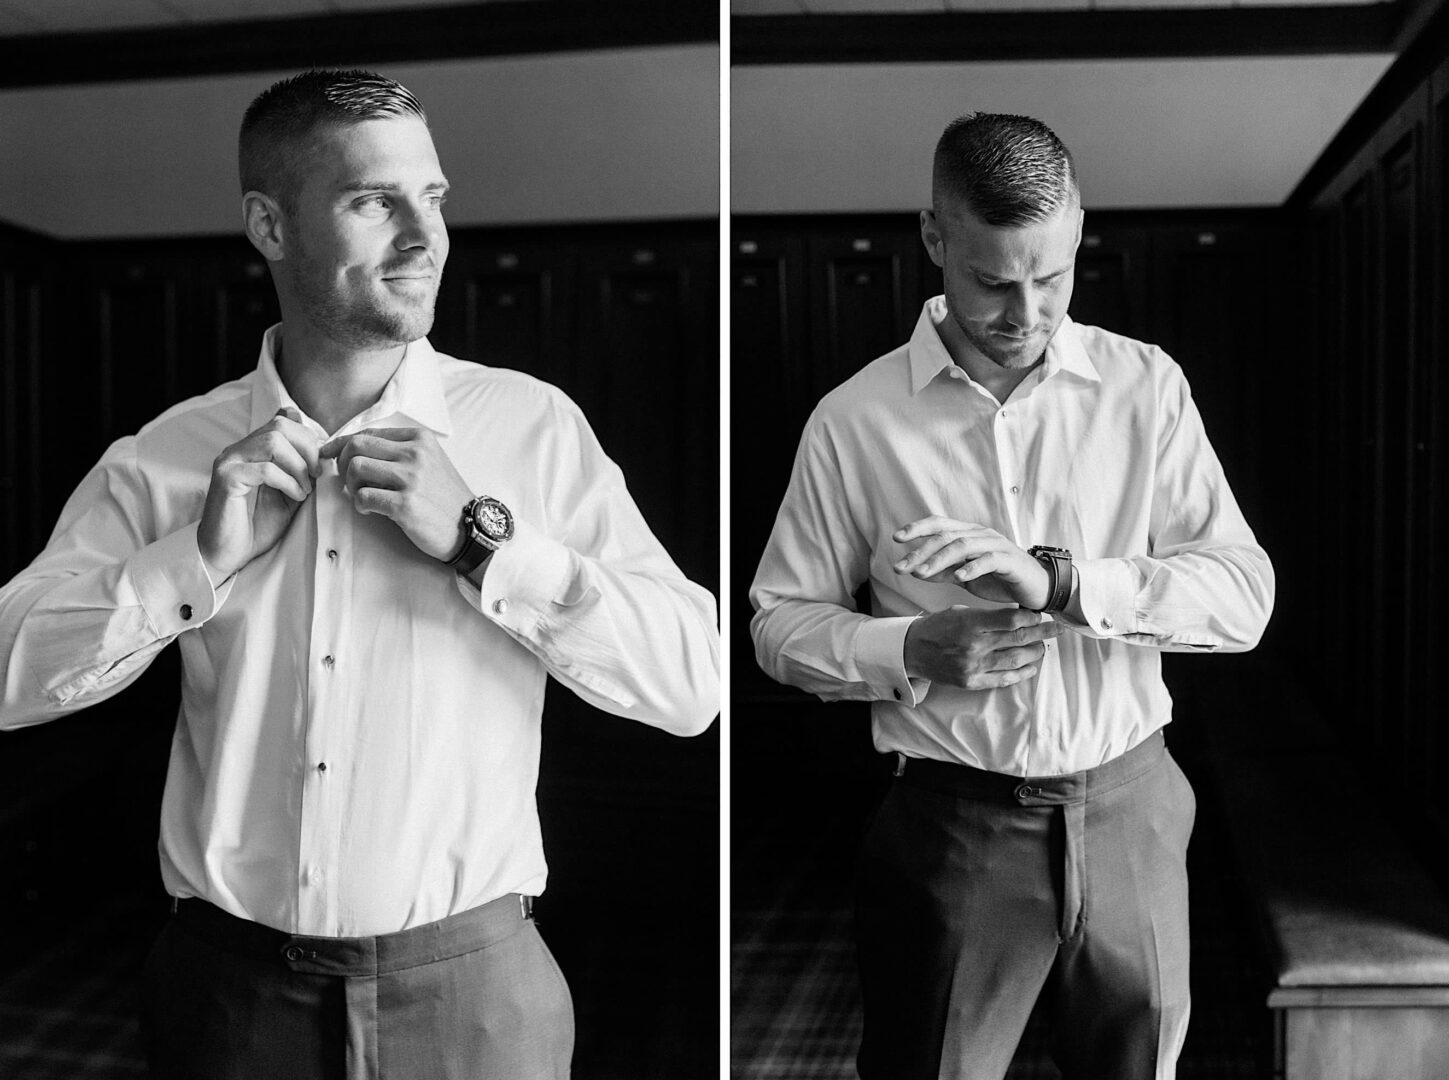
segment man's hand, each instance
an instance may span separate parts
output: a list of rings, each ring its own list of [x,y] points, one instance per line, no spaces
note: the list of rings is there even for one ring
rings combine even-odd
[[[313,492],[313,477],[317,474],[319,439],[301,424],[301,412],[291,407],[279,411],[272,420],[225,450],[216,458],[198,532],[199,551],[213,582],[218,585],[278,541],[299,505]]]
[[[333,439],[320,449],[322,458],[336,458],[340,478],[358,513],[378,514],[392,520],[421,552],[446,562],[459,552],[462,540],[460,511],[474,495],[431,431],[417,428],[372,428]]]
[[[1036,676],[1045,650],[1044,642],[1060,635],[1062,625],[1024,609],[974,609],[959,605],[915,619],[908,628],[903,651],[907,675],[970,690],[982,690],[1014,685]]]
[[[906,573],[925,581],[957,583],[980,598],[998,602],[1013,602],[1027,608],[1040,609],[1050,600],[1050,574],[1036,559],[994,530],[940,516],[932,516],[906,524],[892,535],[898,543],[918,542],[894,566],[898,573]]]

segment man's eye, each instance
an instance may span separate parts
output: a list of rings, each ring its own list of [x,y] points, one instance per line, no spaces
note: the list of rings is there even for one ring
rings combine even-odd
[[[370,213],[385,212],[389,207],[387,197],[379,194],[366,197],[360,200],[355,204],[359,210]]]

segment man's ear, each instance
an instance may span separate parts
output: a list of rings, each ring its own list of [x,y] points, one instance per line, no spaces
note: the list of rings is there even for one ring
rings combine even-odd
[[[939,267],[944,268],[944,251],[943,240],[936,216],[933,210],[921,210],[920,215],[920,225],[922,241],[933,263]]]
[[[268,261],[276,262],[284,259],[284,217],[279,205],[272,197],[257,191],[247,191],[242,200],[244,230],[250,242]]]

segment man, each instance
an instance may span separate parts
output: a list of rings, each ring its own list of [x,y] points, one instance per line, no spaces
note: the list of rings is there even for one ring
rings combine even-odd
[[[109,449],[68,503],[46,551],[0,593],[0,727],[37,723],[114,695],[174,638],[183,650],[183,692],[164,798],[160,842],[162,877],[178,908],[149,959],[144,991],[152,1070],[160,1077],[565,1077],[574,1029],[568,989],[529,917],[547,878],[534,799],[546,674],[603,709],[684,735],[704,730],[718,709],[718,645],[712,596],[683,577],[651,534],[577,408],[558,391],[522,374],[476,366],[433,352],[426,339],[449,243],[441,209],[448,190],[420,103],[401,85],[369,72],[312,71],[273,85],[247,111],[239,137],[244,230],[271,268],[284,321],[267,332],[254,373],[180,405]]]
[[[1159,672],[1162,649],[1251,649],[1271,613],[1273,573],[1232,497],[1179,368],[1158,349],[1067,318],[1083,214],[1071,155],[1047,126],[1029,118],[975,113],[950,124],[936,148],[931,210],[921,213],[922,241],[944,277],[944,295],[928,301],[909,343],[880,358],[824,398],[805,429],[786,495],[752,589],[757,659],[771,676],[829,699],[871,700],[874,747],[894,757],[896,779],[864,843],[858,879],[857,928],[865,1023],[858,1070],[865,1080],[981,1079],[1004,1076],[1034,1003],[1044,995],[1054,1017],[1054,1055],[1068,1077],[1172,1077],[1188,1019],[1186,847],[1196,806],[1188,784],[1162,746],[1171,704]],[[851,596],[868,580],[872,614],[857,613]]]

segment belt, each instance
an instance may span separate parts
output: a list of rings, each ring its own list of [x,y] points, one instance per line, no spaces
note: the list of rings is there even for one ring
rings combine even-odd
[[[895,775],[900,782],[956,797],[1018,803],[1022,805],[1060,805],[1081,802],[1136,779],[1157,765],[1166,753],[1165,740],[1160,729],[1131,750],[1097,767],[1079,772],[1047,777],[1022,777],[988,771],[961,764],[932,759],[912,758],[897,752]]]
[[[298,972],[342,976],[375,976],[452,958],[500,942],[522,929],[532,917],[532,897],[509,893],[492,901],[437,921],[389,934],[361,937],[321,937],[291,934],[232,915],[202,899],[176,899],[172,907],[177,924],[218,948],[243,955],[275,960]]]

